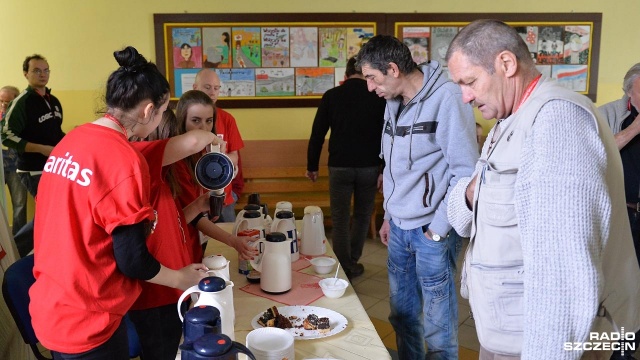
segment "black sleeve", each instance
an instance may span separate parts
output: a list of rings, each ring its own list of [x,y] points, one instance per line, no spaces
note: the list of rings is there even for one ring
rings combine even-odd
[[[327,93],[325,93],[317,110],[312,127],[312,131],[308,145],[307,162],[307,171],[319,171],[319,162],[326,134],[329,131],[331,118],[330,117],[330,102]]]
[[[133,278],[143,280],[148,280],[154,277],[159,273],[161,266],[159,262],[149,253],[146,243],[146,233],[145,222],[131,225],[121,226],[114,229],[112,234],[114,255],[118,269],[127,276]]]

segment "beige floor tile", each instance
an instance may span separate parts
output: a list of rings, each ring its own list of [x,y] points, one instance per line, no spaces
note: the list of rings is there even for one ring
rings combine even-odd
[[[380,301],[380,299],[370,296],[363,294],[358,294],[358,297],[364,308],[367,309],[374,305],[378,302]]]
[[[385,321],[375,318],[371,318],[371,320],[377,332],[381,338],[383,338],[394,332],[394,330],[392,326],[389,322]]]
[[[375,304],[367,309],[367,313],[370,318],[375,318],[384,321],[388,322],[388,318],[390,313],[390,305],[388,301],[384,300],[381,300]]]
[[[464,323],[470,316],[470,308],[468,305],[458,304],[458,323],[459,325]]]
[[[384,345],[388,348],[393,350],[397,350],[397,348],[395,332],[394,332],[381,339],[382,340]]]
[[[478,360],[479,356],[479,352],[459,346],[459,360]]]
[[[462,324],[464,325],[459,326],[459,330],[458,335],[459,346],[475,351],[479,351],[480,345],[478,340],[476,331],[474,327]]]
[[[355,290],[359,294],[363,294],[371,296],[380,299],[384,299],[388,297],[389,291],[389,284],[384,282],[370,279],[365,279],[358,281],[357,277],[352,284]]]

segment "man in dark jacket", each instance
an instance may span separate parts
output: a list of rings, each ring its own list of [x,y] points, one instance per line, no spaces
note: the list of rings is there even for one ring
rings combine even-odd
[[[373,209],[380,176],[381,159],[379,158],[385,101],[369,91],[361,72],[355,65],[355,57],[348,60],[345,75],[345,80],[342,85],[329,90],[324,94],[316,114],[308,147],[308,156],[306,177],[313,181],[317,180],[320,154],[326,134],[331,129],[329,144],[329,159],[330,203],[333,228],[332,235],[333,248],[348,277],[352,278],[363,274],[365,267],[357,262],[361,256]],[[354,205],[353,214],[353,222],[350,222],[351,203],[352,197]]]
[[[37,193],[38,184],[46,161],[53,148],[65,135],[61,128],[62,120],[62,108],[59,101],[46,86],[49,80],[50,70],[47,60],[41,55],[35,54],[25,58],[23,65],[23,73],[28,82],[28,87],[15,99],[11,103],[4,117],[2,127],[2,144],[18,151],[17,171],[22,182],[30,193],[35,197]],[[33,247],[33,223],[29,222],[14,236],[21,257],[25,256]]]

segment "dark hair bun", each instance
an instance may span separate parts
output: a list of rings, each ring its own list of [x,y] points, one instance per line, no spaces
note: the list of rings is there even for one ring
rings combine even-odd
[[[148,63],[145,57],[138,53],[138,52],[133,46],[128,46],[122,50],[114,52],[114,56],[120,66],[121,66],[126,70],[134,70]]]

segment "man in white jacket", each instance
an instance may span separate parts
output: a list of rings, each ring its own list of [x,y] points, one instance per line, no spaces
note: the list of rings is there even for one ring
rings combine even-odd
[[[463,236],[471,236],[462,276],[462,294],[468,294],[481,346],[480,359],[579,359],[585,349],[600,347],[609,350],[619,344],[603,340],[636,331],[640,326],[640,315],[638,302],[640,270],[633,254],[625,203],[621,161],[614,139],[606,123],[590,100],[540,76],[531,58],[527,46],[513,28],[497,20],[477,20],[461,30],[449,47],[447,58],[451,78],[461,86],[463,101],[474,104],[486,119],[497,118],[498,122],[490,132],[473,175],[458,182],[449,197],[448,217],[453,228]],[[589,354],[604,359],[608,358],[610,351]]]

